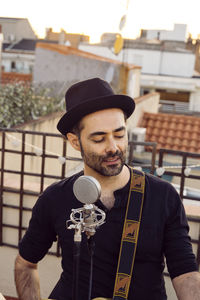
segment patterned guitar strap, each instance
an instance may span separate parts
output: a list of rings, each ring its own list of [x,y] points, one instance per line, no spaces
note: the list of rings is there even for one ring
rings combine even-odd
[[[133,269],[138,238],[139,231],[142,212],[144,196],[145,180],[145,176],[143,172],[137,170],[131,169],[131,180],[126,211],[123,230],[119,255],[114,289],[113,296],[113,300],[121,300],[128,299],[128,295],[131,279],[133,276]]]

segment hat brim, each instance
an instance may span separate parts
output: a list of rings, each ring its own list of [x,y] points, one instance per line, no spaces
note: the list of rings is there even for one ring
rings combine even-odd
[[[81,104],[67,112],[63,115],[57,125],[57,129],[64,135],[66,135],[71,130],[73,126],[79,122],[83,117],[89,114],[97,111],[106,109],[111,108],[119,108],[123,110],[128,118],[133,112],[135,108],[135,104],[134,100],[130,97],[126,95],[110,95],[110,96],[94,98],[89,100],[88,101]]]

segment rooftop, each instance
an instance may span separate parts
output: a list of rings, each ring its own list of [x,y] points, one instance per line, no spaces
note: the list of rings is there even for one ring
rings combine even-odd
[[[4,45],[3,43],[3,49],[7,51],[17,50],[18,51],[35,51],[36,45],[36,43],[40,42],[45,43],[57,44],[59,42],[55,41],[40,39],[28,39],[24,38],[19,41],[19,42],[12,44],[5,43],[7,44]]]
[[[115,60],[97,55],[92,53],[80,50],[76,48],[64,45],[59,44],[55,44],[49,43],[50,44],[45,43],[41,42],[43,43],[37,43],[36,48],[40,48],[45,49],[51,51],[57,52],[63,55],[74,55],[84,57],[90,59],[94,59],[111,63],[120,64],[121,64],[121,62],[117,60]],[[126,63],[122,64],[128,69],[141,69],[141,67],[136,65]]]
[[[156,113],[149,113],[145,112],[141,121],[140,127],[146,127],[146,134],[145,141],[157,142],[157,149],[164,148],[175,150],[184,151],[189,152],[200,153],[200,119],[199,117],[180,115],[172,114]]]
[[[19,18],[5,17],[0,17],[0,21],[16,21],[23,20],[27,20],[27,18]]]

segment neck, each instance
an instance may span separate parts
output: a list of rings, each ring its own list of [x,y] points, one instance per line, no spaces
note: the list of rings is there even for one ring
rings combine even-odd
[[[107,190],[114,191],[121,188],[126,185],[129,180],[130,176],[130,173],[128,167],[125,165],[124,165],[121,172],[118,175],[114,176],[104,176],[92,169],[87,166],[85,166],[84,171],[84,175],[92,176],[99,181],[100,184],[103,192]]]

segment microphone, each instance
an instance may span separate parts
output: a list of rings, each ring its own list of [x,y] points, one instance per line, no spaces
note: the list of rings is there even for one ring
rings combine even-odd
[[[101,192],[101,188],[100,184],[94,177],[90,176],[86,176],[82,175],[84,176],[80,176],[75,182],[73,186],[73,191],[76,197],[81,203],[86,204],[92,204],[97,201],[96,200],[100,198]]]
[[[100,198],[101,192],[101,187],[99,182],[95,178],[91,176],[87,176],[83,175],[78,178],[75,182],[73,186],[73,190],[74,194],[79,201],[85,205],[82,208],[72,209],[72,213],[70,215],[70,219],[67,223],[67,229],[75,229],[75,233],[79,233],[79,234],[75,235],[75,239],[80,239],[80,232],[85,232],[88,238],[96,233],[96,228],[103,224],[105,219],[105,212],[93,204],[95,202]],[[72,224],[68,225],[69,221]]]

